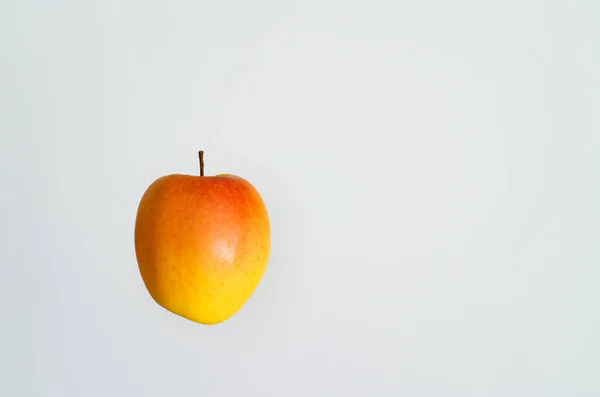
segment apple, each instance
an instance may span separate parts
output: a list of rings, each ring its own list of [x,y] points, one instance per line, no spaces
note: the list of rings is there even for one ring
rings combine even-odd
[[[254,292],[265,273],[270,253],[270,222],[265,204],[261,196],[251,183],[239,176],[224,174],[212,176],[204,176],[203,152],[199,151],[200,175],[170,174],[157,179],[147,189],[140,200],[135,223],[135,252],[142,279],[147,290],[156,303],[173,313],[198,323],[209,325],[220,323],[232,317],[243,307]]]

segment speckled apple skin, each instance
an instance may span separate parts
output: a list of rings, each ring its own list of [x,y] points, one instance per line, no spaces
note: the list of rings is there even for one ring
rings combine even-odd
[[[162,177],[151,184],[140,201],[135,224],[135,250],[140,272],[145,285],[152,298],[165,309],[190,320],[203,324],[218,324],[230,318],[243,307],[255,290],[267,268],[270,252],[270,223],[266,207],[258,191],[245,179],[234,175],[196,176],[175,174]]]

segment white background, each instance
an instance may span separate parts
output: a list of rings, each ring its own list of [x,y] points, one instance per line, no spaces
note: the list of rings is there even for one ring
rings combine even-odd
[[[600,2],[595,0],[311,1],[8,1],[0,6],[1,259],[0,396],[278,396],[458,396],[600,396]],[[168,173],[198,173],[197,149],[205,149],[207,174],[234,173],[249,179],[262,193],[271,215],[273,248],[268,270],[253,298],[234,318],[218,326],[205,327],[175,316],[155,304],[144,287],[135,260],[132,231],[139,198],[153,180]]]

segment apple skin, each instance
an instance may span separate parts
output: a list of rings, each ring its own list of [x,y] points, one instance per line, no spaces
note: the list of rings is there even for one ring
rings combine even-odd
[[[152,298],[160,305],[171,312],[198,323],[209,325],[220,323],[230,318],[242,308],[256,289],[266,269],[270,253],[270,223],[266,207],[260,194],[246,179],[233,175],[197,176],[174,174],[161,177],[150,185],[140,201],[135,224],[135,250],[140,272],[145,285]]]

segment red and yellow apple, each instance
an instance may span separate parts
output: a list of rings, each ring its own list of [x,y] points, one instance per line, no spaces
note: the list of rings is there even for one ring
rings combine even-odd
[[[145,285],[152,298],[165,309],[190,320],[203,324],[217,324],[229,319],[241,309],[255,291],[266,269],[270,253],[270,223],[266,207],[260,194],[247,180],[235,175],[204,176],[204,163],[200,151],[200,176],[177,174],[163,176],[152,183],[143,195],[139,205],[135,226],[135,250],[140,272]]]

